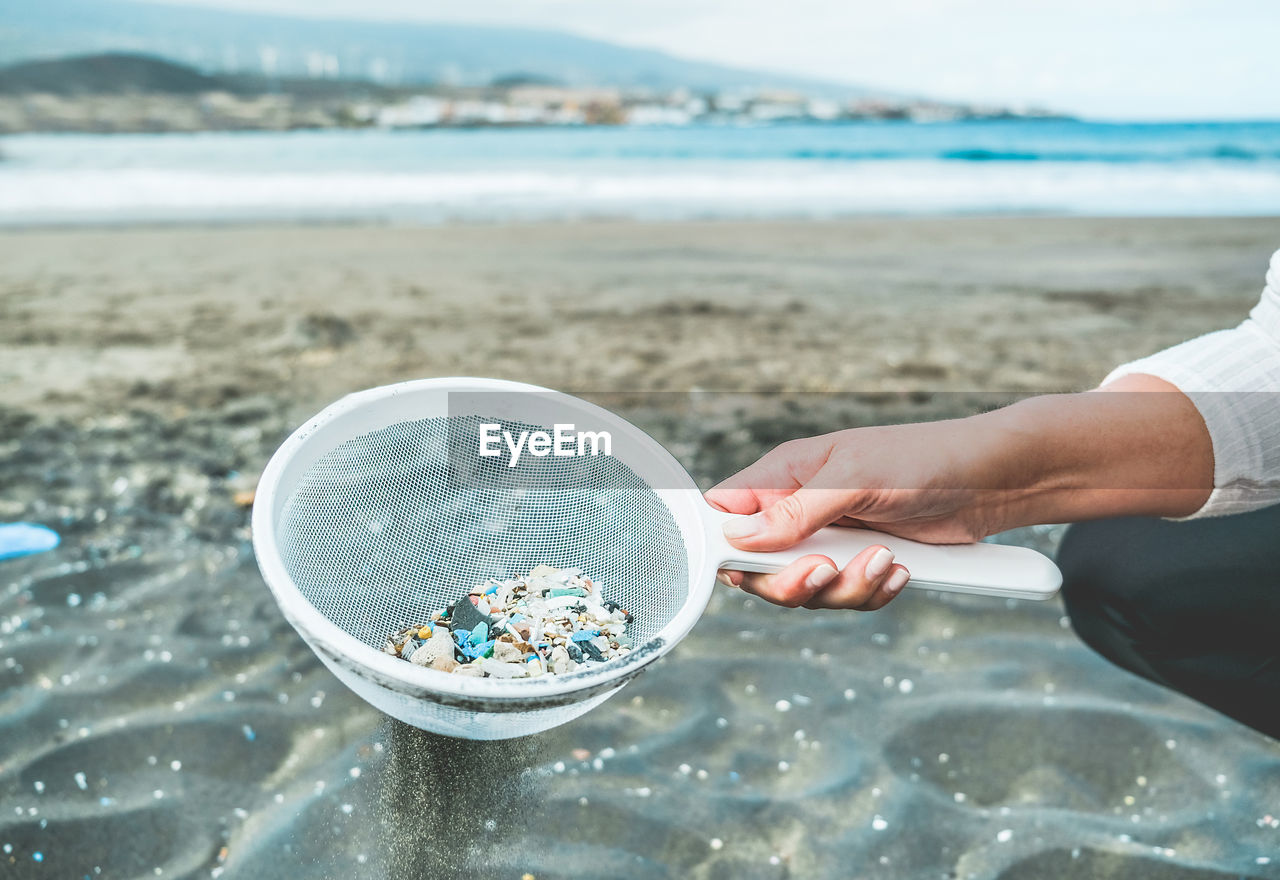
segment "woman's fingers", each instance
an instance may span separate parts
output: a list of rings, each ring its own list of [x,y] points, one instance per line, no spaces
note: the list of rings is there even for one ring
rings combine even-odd
[[[719,581],[729,586],[735,586],[775,604],[791,607],[803,606],[812,609],[848,609],[871,611],[885,607],[902,589],[910,578],[907,568],[896,563],[892,551],[881,545],[873,545],[855,556],[843,570],[837,571],[829,558],[817,555],[804,556],[776,574],[767,574],[722,570],[716,575]]]
[[[884,546],[877,545],[865,549],[851,560],[838,575],[804,602],[804,607],[812,609],[848,609],[866,611],[878,610],[886,605],[902,590],[910,576],[907,568],[895,562],[892,552]]]
[[[756,513],[773,503],[776,499],[797,489],[801,484],[790,471],[790,464],[777,454],[770,453],[738,473],[730,477],[706,492],[704,497],[712,506],[724,511],[743,515]]]
[[[719,510],[741,514],[752,514],[770,507],[806,484],[828,461],[831,451],[831,437],[815,437],[783,443],[741,471],[729,477],[705,493],[706,500]]]
[[[717,573],[717,581],[726,586],[735,588],[740,586],[742,581],[745,576],[743,572],[724,569],[720,569]]]
[[[811,608],[841,608],[852,609],[861,608],[872,600],[880,586],[887,580],[894,565],[894,553],[882,545],[871,545],[858,554],[844,567],[839,576],[820,591],[811,596],[805,605]]]
[[[895,565],[877,587],[870,599],[856,609],[862,611],[873,611],[878,610],[886,605],[899,594],[910,578],[909,572],[904,566]]]
[[[795,545],[821,528],[843,518],[867,502],[865,494],[851,487],[851,478],[843,466],[828,463],[821,466],[802,486],[764,506],[752,515],[731,518],[724,523],[724,535],[731,544],[744,550],[765,552],[785,549]]]
[[[839,575],[832,560],[821,555],[809,555],[796,560],[778,573],[770,574],[747,572],[721,572],[725,577],[718,576],[722,583],[728,580],[745,591],[772,603],[788,607],[799,607]]]

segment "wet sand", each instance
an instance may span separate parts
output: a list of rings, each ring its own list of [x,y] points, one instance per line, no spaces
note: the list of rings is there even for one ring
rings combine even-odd
[[[287,227],[4,232],[0,237],[0,292],[6,317],[0,325],[0,373],[6,405],[83,415],[139,406],[164,412],[193,411],[258,393],[272,393],[301,416],[349,390],[400,379],[437,375],[476,375],[522,379],[565,390],[1059,390],[1089,387],[1118,361],[1235,321],[1257,300],[1267,259],[1280,239],[1280,220],[1008,220],[909,219],[814,223],[602,224],[499,227]]]
[[[277,443],[301,420],[344,392],[400,379],[457,374],[523,379],[570,391],[601,392],[671,448],[703,484],[721,478],[784,438],[854,423],[958,415],[1022,392],[1087,388],[1118,361],[1239,320],[1256,299],[1280,221],[972,219],[815,223],[613,224],[512,227],[251,227],[3,232],[0,240],[0,521],[38,520],[64,534],[58,551],[0,564],[0,863],[4,877],[308,877],[769,878],[1280,878],[1280,748],[1212,711],[1117,670],[1085,649],[1065,625],[1060,606],[908,594],[877,615],[785,611],[724,590],[680,648],[604,706],[557,730],[514,744],[458,744],[388,721],[334,681],[280,616],[253,563],[243,497]],[[1051,548],[1058,532],[1044,527],[1013,538]]]

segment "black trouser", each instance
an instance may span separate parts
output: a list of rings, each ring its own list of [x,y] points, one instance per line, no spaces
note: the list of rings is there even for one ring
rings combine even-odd
[[[1180,522],[1148,518],[1124,518],[1075,524],[1067,531],[1057,557],[1064,576],[1063,595],[1074,629],[1087,644],[1116,664],[1160,684],[1173,688],[1273,737],[1280,738],[1280,505],[1242,515]]]

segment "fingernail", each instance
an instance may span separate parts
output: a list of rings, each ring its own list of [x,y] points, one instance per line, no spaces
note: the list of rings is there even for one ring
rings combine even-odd
[[[836,568],[828,564],[824,563],[813,570],[806,580],[806,585],[814,589],[823,587],[828,584],[837,576],[838,572]]]
[[[886,548],[882,547],[874,554],[868,562],[865,568],[865,573],[867,580],[874,581],[880,578],[888,570],[892,563],[894,558],[894,554]]]
[[[764,524],[758,513],[748,516],[739,516],[726,520],[722,527],[725,537],[732,540],[750,537],[760,533],[763,529]]]
[[[735,588],[736,586],[727,573],[721,571],[717,573],[716,580],[720,583],[731,588]]]
[[[896,595],[905,585],[910,580],[910,575],[908,571],[901,568],[893,572],[883,585],[881,589],[889,596]]]

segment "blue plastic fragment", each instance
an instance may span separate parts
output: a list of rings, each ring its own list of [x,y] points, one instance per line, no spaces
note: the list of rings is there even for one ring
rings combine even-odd
[[[482,656],[494,646],[496,640],[489,640],[476,645],[469,643],[461,644],[460,649],[464,656],[474,659]]]
[[[51,550],[60,544],[60,536],[51,529],[34,523],[18,522],[19,523],[0,524],[0,560],[19,557]]]
[[[526,616],[518,612],[516,612],[509,618],[509,622],[513,624],[518,623],[526,619]]]
[[[477,645],[487,640],[489,632],[489,627],[487,623],[479,622],[471,632],[468,640],[472,645]]]
[[[549,597],[560,597],[564,596],[583,597],[587,595],[586,590],[578,587],[557,587],[550,590]]]
[[[484,595],[492,595],[496,594],[499,585],[495,583],[491,585],[484,590]]]
[[[582,642],[587,641],[599,635],[599,631],[585,630],[580,630],[573,633],[570,639],[575,642]]]

